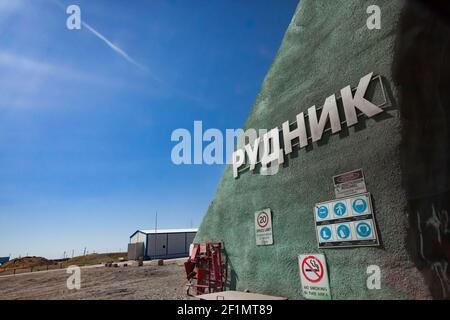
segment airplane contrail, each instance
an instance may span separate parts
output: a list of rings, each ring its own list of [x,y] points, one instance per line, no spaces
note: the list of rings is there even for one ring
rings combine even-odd
[[[81,19],[81,23],[83,27],[84,27],[100,39],[118,54],[124,58],[125,60],[134,65],[142,69],[148,70],[147,69],[147,68],[137,62],[132,58],[123,50],[121,48],[114,44],[103,35],[95,29]],[[58,0],[53,0],[53,4],[54,3],[58,6],[64,10],[66,10],[66,7]]]
[[[145,66],[142,65],[137,62],[132,58],[124,51],[121,48],[114,44],[110,41],[103,35],[88,24],[86,22],[82,21],[82,26],[89,30],[92,33],[104,42],[112,49],[126,60],[131,63],[141,68],[146,69]]]

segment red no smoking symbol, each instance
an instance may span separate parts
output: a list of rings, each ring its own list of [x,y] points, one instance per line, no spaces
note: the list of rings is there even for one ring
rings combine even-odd
[[[313,256],[309,256],[305,258],[304,258],[302,263],[301,268],[302,273],[307,280],[313,283],[316,283],[320,281],[323,277],[324,273],[324,269],[322,264],[320,260]]]
[[[266,212],[262,212],[258,215],[257,219],[257,223],[259,227],[263,228],[267,226],[269,221],[269,217],[267,213]]]

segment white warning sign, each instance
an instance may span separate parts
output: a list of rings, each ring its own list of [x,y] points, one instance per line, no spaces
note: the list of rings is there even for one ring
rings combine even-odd
[[[333,179],[334,186],[336,198],[339,198],[353,195],[358,194],[366,193],[367,191],[364,175],[362,169],[358,169],[353,171],[334,176]]]
[[[271,209],[265,209],[255,213],[255,225],[256,245],[272,245],[273,243],[272,222]]]
[[[323,300],[331,300],[331,296],[328,276],[325,257],[323,254],[311,254],[307,255],[299,255],[299,261],[300,275],[302,287],[302,291],[303,295],[306,299]]]

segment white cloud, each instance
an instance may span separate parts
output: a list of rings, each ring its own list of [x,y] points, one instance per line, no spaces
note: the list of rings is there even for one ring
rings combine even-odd
[[[24,4],[22,0],[0,0],[0,14],[3,15],[7,15],[16,12],[23,7],[23,3]]]
[[[56,97],[65,97],[73,95],[81,88],[94,88],[98,90],[102,87],[122,87],[125,83],[119,79],[102,77],[94,74],[85,72],[64,64],[58,64],[47,62],[30,57],[21,55],[11,52],[0,50],[0,108],[5,107],[32,107],[37,103],[50,105],[57,102]]]
[[[102,84],[111,83],[111,80],[98,77],[64,65],[59,65],[41,61],[28,57],[5,51],[0,51],[0,67],[13,70],[17,73],[25,73],[31,76],[49,77],[93,84]]]
[[[53,73],[56,71],[54,66],[28,58],[10,53],[6,52],[0,52],[0,66],[13,68],[23,70],[28,72],[47,73]]]

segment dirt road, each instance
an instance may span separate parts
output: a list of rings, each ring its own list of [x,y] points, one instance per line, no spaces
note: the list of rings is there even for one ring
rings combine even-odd
[[[69,290],[66,285],[67,280],[70,275],[64,270],[0,278],[0,300],[21,299],[116,299],[124,300],[129,299],[188,299],[184,286],[185,275],[183,266],[178,263],[173,263],[162,266],[148,265],[140,267],[134,266],[111,268],[102,267],[98,268],[87,268],[81,270],[81,290]]]

